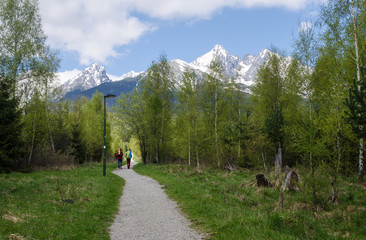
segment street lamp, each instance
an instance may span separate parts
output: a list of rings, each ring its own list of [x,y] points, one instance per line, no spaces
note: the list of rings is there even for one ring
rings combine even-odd
[[[104,96],[104,148],[103,165],[103,176],[106,176],[106,98],[113,98],[117,96],[112,94],[108,94]]]

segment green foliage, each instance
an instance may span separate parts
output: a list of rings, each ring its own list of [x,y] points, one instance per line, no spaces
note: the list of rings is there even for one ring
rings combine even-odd
[[[163,162],[167,160],[167,154],[169,150],[169,134],[170,128],[173,103],[173,94],[174,88],[171,70],[169,65],[165,56],[161,56],[158,63],[153,63],[149,70],[146,78],[141,80],[142,98],[146,106],[144,116],[146,117],[147,129],[149,137],[148,140],[148,144],[149,150],[155,162]]]
[[[116,165],[107,165],[107,175],[103,177],[101,164],[90,164],[85,166],[70,170],[60,171],[42,171],[26,174],[22,173],[0,174],[0,187],[1,191],[0,204],[0,239],[12,239],[16,234],[19,238],[34,239],[109,239],[109,227],[115,215],[118,211],[119,203],[119,199],[122,193],[124,182],[121,178],[111,173]]]
[[[264,125],[264,129],[269,138],[275,143],[282,142],[283,140],[283,131],[282,129],[284,120],[281,106],[277,105],[276,105],[271,113],[266,117]]]
[[[21,139],[20,137],[22,125],[21,124],[21,111],[17,108],[18,102],[17,98],[11,97],[10,85],[8,80],[1,77],[0,86],[0,123],[1,121],[0,130],[0,172],[9,171],[14,168],[14,160],[18,160],[22,152],[21,149]]]
[[[365,76],[366,69],[363,68],[361,81],[354,80],[353,84],[349,90],[349,97],[347,98],[345,103],[349,110],[347,113],[347,118],[350,123],[355,134],[360,138],[366,138],[366,101],[365,103],[366,95],[366,74]]]
[[[51,81],[58,66],[59,61],[55,53],[46,44],[46,37],[43,33],[37,0],[0,0],[0,68],[2,89],[6,89],[7,100],[14,110],[6,109],[9,119],[14,121],[12,126],[7,124],[6,121],[1,121],[1,128],[8,128],[12,133],[8,132],[4,145],[7,149],[7,153],[2,152],[2,158],[6,159],[8,166],[18,167],[26,164],[25,161],[20,161],[29,149],[33,150],[34,143],[33,139],[42,145],[45,141],[45,136],[51,132],[49,119],[47,116],[47,101],[49,90],[49,82]],[[36,127],[44,131],[37,133],[33,132]],[[16,149],[22,148],[25,151],[16,150],[17,154],[14,154]],[[40,106],[34,106],[36,102],[41,103]],[[24,121],[24,126],[18,123]],[[25,146],[20,147],[20,144],[25,144]],[[13,112],[13,116],[10,116],[10,112]],[[20,116],[18,112],[24,113]],[[48,130],[47,134],[42,133]],[[42,135],[36,137],[35,134]]]

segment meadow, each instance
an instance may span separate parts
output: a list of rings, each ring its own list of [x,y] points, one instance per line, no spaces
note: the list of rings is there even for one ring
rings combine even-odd
[[[54,170],[40,171],[28,173],[22,173],[0,174],[0,239],[109,239],[108,229],[113,221],[115,215],[118,211],[119,199],[123,191],[124,180],[111,173],[116,166],[113,164],[108,164],[107,169],[107,174],[103,178],[102,169],[102,164],[83,164],[85,165],[69,170]]]
[[[339,200],[337,204],[332,204],[327,197],[327,191],[319,190],[320,203],[315,209],[308,194],[305,190],[284,193],[284,209],[279,206],[279,190],[275,187],[257,187],[255,177],[258,172],[242,169],[235,171],[227,171],[216,169],[197,170],[186,166],[167,164],[138,164],[134,169],[139,173],[156,179],[163,187],[171,199],[177,201],[183,213],[190,219],[192,226],[202,232],[206,239],[366,239],[366,185],[351,178],[343,177],[339,179]],[[108,164],[106,178],[102,174],[102,165],[93,163],[69,170],[52,170],[23,173],[0,174],[0,239],[109,239],[108,230],[118,210],[119,200],[123,190],[124,180],[111,173],[116,167],[115,163]],[[270,181],[274,181],[272,174],[266,174]],[[303,175],[299,170],[300,183]]]
[[[320,205],[315,209],[306,191],[285,192],[284,209],[279,208],[279,192],[278,188],[257,187],[255,176],[256,172],[247,170],[235,171],[226,171],[214,169],[200,170],[178,165],[162,165],[150,164],[148,165],[138,165],[135,169],[138,173],[152,177],[162,184],[170,198],[176,200],[184,212],[192,222],[192,226],[207,234],[207,238],[212,239],[318,239],[366,239],[366,184],[359,184],[351,179],[343,178],[340,182],[339,204],[333,204],[325,197]]]

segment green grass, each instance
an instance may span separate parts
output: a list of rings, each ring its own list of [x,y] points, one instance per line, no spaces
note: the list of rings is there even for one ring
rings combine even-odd
[[[134,168],[139,173],[153,177],[162,184],[170,197],[178,202],[184,213],[191,219],[193,226],[207,233],[208,239],[348,239],[366,239],[366,187],[343,179],[339,205],[328,204],[324,201],[321,209],[314,210],[310,200],[301,192],[286,192],[284,210],[280,209],[278,204],[279,196],[278,188],[257,188],[254,172],[230,172],[219,170],[212,170],[196,171],[192,169],[175,165],[144,165],[140,164]]]
[[[106,176],[103,178],[102,164],[96,164],[88,165],[65,171],[42,171],[30,173],[20,173],[4,174],[0,175],[0,239],[109,239],[108,229],[114,219],[114,215],[118,212],[119,199],[123,191],[124,180],[110,172],[116,168],[116,162],[112,164],[108,164]]]

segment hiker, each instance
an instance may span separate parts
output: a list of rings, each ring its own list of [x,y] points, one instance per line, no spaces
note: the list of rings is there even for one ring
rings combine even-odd
[[[122,163],[123,153],[121,149],[122,148],[119,148],[116,153],[116,155],[115,155],[118,162],[118,168],[121,168],[122,170]]]
[[[132,152],[130,148],[129,149],[129,150],[126,154],[127,166],[129,170],[130,168],[130,163],[132,156]]]

